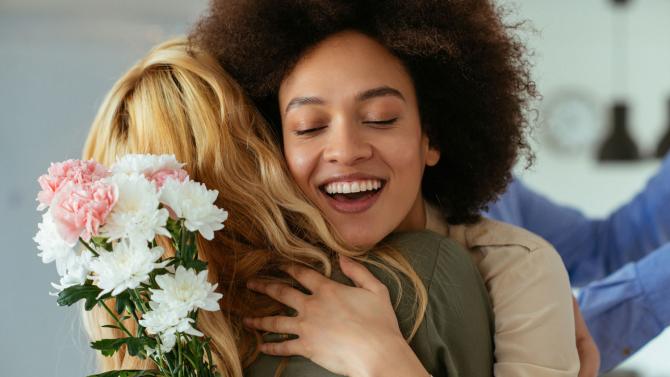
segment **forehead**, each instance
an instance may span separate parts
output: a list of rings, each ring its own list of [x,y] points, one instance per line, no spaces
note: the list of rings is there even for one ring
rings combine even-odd
[[[351,96],[361,91],[380,86],[390,86],[398,89],[407,97],[413,94],[413,87],[411,78],[400,60],[382,45],[370,37],[358,32],[346,31],[334,35],[324,40],[306,53],[282,82],[279,91],[279,97],[280,103],[285,103],[295,96],[310,95],[334,99]]]

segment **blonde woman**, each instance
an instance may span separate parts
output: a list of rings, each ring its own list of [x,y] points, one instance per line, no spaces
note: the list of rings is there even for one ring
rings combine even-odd
[[[257,344],[277,340],[277,336],[244,326],[242,317],[259,317],[291,313],[289,308],[266,296],[247,290],[246,283],[253,279],[288,282],[297,286],[281,268],[289,265],[292,276],[303,265],[333,278],[332,283],[322,284],[325,290],[345,282],[352,289],[336,303],[349,308],[352,318],[364,318],[358,327],[349,325],[367,340],[384,340],[379,349],[333,344],[333,354],[341,358],[339,373],[355,376],[364,375],[380,361],[387,361],[387,366],[424,367],[438,375],[490,376],[493,359],[493,321],[491,307],[483,281],[464,249],[448,239],[428,231],[395,233],[369,251],[346,247],[334,236],[320,211],[310,204],[290,176],[279,148],[265,123],[238,87],[211,57],[199,51],[187,51],[185,41],[178,39],[159,45],[128,71],[114,86],[104,101],[94,121],[84,148],[83,157],[109,165],[126,153],[171,153],[184,162],[191,177],[219,191],[218,204],[230,213],[225,228],[210,242],[197,240],[201,256],[209,262],[210,278],[218,283],[222,294],[221,312],[202,312],[198,318],[198,328],[213,339],[215,363],[223,376],[284,374],[290,376],[324,376],[333,374],[305,357],[280,358],[257,353]],[[103,311],[84,312],[86,326],[93,339],[123,336],[113,329],[99,327],[111,321]],[[100,359],[102,370],[151,367],[150,363],[119,352],[112,357]],[[380,360],[380,355],[399,355],[396,360]],[[366,262],[373,274],[353,259]]]

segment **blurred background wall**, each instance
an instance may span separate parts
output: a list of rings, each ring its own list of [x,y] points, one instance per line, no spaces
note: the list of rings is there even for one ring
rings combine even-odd
[[[54,265],[41,265],[33,239],[40,216],[35,210],[36,178],[44,172],[50,162],[79,157],[87,131],[99,104],[115,80],[151,46],[171,36],[183,34],[206,6],[206,1],[148,0],[139,1],[61,0],[0,0],[0,168],[7,173],[0,181],[0,237],[4,246],[4,261],[0,268],[0,335],[0,376],[81,376],[95,372],[93,360],[75,309],[56,307],[55,298],[48,295],[51,281],[57,280]],[[521,35],[533,52],[533,75],[544,98],[535,105],[539,113],[531,115],[538,127],[532,139],[538,158],[531,170],[516,169],[527,183],[559,202],[573,204],[591,216],[606,215],[637,192],[660,164],[651,156],[669,123],[670,77],[670,0],[635,0],[615,9],[610,0],[508,0],[501,2],[516,10],[508,16],[510,21],[528,19],[535,32],[527,29]],[[597,162],[598,149],[609,132],[611,104],[624,100],[629,108],[628,128],[642,158],[629,162]],[[619,368],[648,377],[670,376],[670,333],[666,333]]]

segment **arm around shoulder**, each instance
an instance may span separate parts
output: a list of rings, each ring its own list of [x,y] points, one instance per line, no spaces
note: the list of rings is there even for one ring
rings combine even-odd
[[[481,246],[478,251],[483,255],[478,265],[490,294],[495,315],[495,355],[494,376],[499,377],[513,376],[518,377],[560,377],[577,376],[579,371],[579,358],[576,347],[574,317],[572,303],[572,294],[567,273],[559,255],[551,245],[538,238],[529,243],[531,247],[520,244],[505,244]]]

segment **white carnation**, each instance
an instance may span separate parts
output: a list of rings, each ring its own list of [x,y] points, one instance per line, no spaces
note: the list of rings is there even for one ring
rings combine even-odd
[[[148,154],[129,154],[117,159],[116,163],[111,168],[112,173],[135,174],[151,175],[156,172],[167,169],[180,169],[186,164],[178,162],[173,154],[154,155]]]
[[[100,230],[100,234],[110,239],[110,241],[128,237],[134,241],[152,241],[157,234],[170,237],[170,233],[165,227],[169,214],[165,208],[159,208],[159,196],[154,185],[141,174],[117,174],[106,179],[117,186],[119,191],[118,201],[107,218],[105,224]]]
[[[33,239],[38,244],[37,248],[42,251],[38,254],[42,259],[42,263],[50,263],[57,260],[62,260],[75,253],[74,247],[77,241],[73,244],[69,244],[60,236],[58,232],[50,210],[49,210],[42,215],[42,222],[38,224],[38,231]]]
[[[151,300],[162,307],[166,309],[182,313],[200,309],[211,311],[217,311],[220,309],[218,301],[223,294],[215,292],[217,284],[212,285],[207,280],[207,271],[204,270],[196,274],[195,269],[186,269],[182,266],[178,266],[174,275],[170,274],[164,274],[156,277],[156,282],[161,289],[149,289],[152,293]]]
[[[205,239],[210,240],[214,237],[213,232],[224,227],[223,222],[227,219],[228,215],[226,211],[213,204],[218,195],[218,190],[208,190],[203,184],[189,180],[183,182],[173,179],[168,179],[164,184],[160,193],[160,201],[173,210],[177,217],[185,219],[185,226],[190,231],[198,231]]]
[[[204,336],[201,332],[192,327],[193,319],[186,316],[186,313],[168,309],[154,302],[149,302],[152,310],[144,314],[138,323],[147,329],[147,333],[154,335],[159,333],[162,346],[161,348],[162,352],[168,352],[173,348],[176,341],[176,332],[189,334],[195,336]]]
[[[66,288],[70,286],[84,284],[88,278],[90,273],[90,265],[94,255],[89,250],[83,249],[78,251],[74,251],[65,257],[56,260],[57,270],[61,277],[59,283],[51,283],[52,286],[57,289],[57,293],[51,293],[54,295]]]
[[[137,287],[142,283],[147,281],[149,277],[149,273],[155,269],[164,267],[169,261],[156,263],[164,252],[162,247],[155,247],[150,249],[145,242],[130,242],[126,240],[122,240],[114,245],[112,252],[105,251],[101,251],[98,257],[91,261],[90,266],[91,271],[95,274],[92,278],[97,286],[102,289],[99,297],[109,292],[114,296],[122,292],[127,289],[133,289]]]

